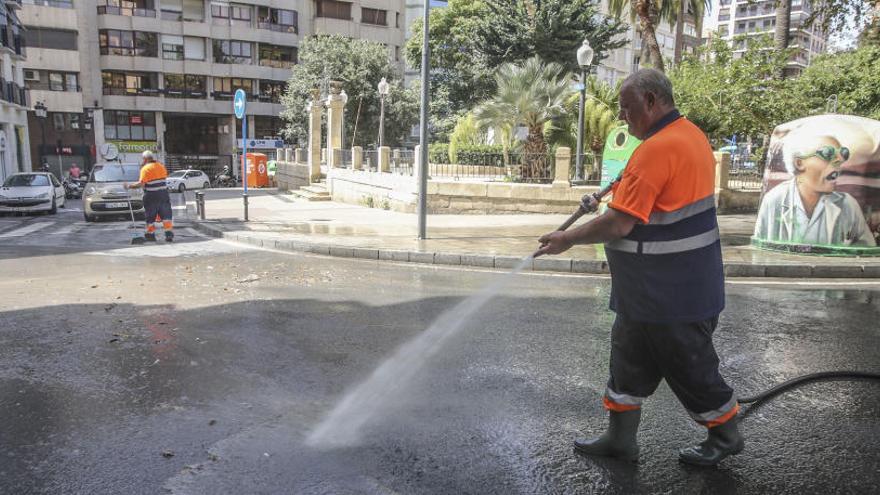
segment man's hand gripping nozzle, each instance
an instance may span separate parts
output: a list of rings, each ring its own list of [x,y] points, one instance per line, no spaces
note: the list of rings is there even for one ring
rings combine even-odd
[[[622,179],[619,177],[604,188],[594,193],[584,195],[577,210],[561,225],[555,230],[560,231],[565,231],[585,214],[597,211],[602,199],[613,190],[613,186]],[[532,256],[534,259],[543,254],[539,248]],[[543,243],[540,247],[544,247]]]

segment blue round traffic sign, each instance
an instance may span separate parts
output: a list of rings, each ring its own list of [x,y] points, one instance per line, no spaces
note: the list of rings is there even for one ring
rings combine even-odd
[[[235,115],[237,119],[242,119],[245,114],[247,100],[245,91],[242,89],[237,89],[234,96],[233,106]]]

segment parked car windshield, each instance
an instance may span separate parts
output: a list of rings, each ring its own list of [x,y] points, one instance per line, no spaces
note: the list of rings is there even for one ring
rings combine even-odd
[[[20,174],[18,175],[13,175],[7,178],[3,185],[6,187],[50,186],[49,178],[45,175],[31,174]]]
[[[134,164],[125,164],[121,165],[115,164],[110,165],[96,165],[93,169],[90,181],[99,183],[112,182],[138,182],[141,166]]]
[[[187,171],[177,171],[172,173],[167,177],[172,178],[180,178],[184,176],[186,172]]]

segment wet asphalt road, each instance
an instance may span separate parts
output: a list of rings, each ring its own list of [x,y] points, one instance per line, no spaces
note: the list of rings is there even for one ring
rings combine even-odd
[[[153,494],[295,494],[758,493],[876,493],[880,472],[880,385],[868,382],[833,382],[807,385],[753,411],[743,423],[747,450],[716,469],[692,469],[677,463],[677,450],[703,438],[703,429],[692,423],[665,384],[647,403],[639,438],[643,450],[638,466],[574,455],[569,444],[579,432],[600,432],[606,419],[599,400],[606,378],[611,313],[607,311],[608,279],[530,274],[518,277],[487,305],[441,353],[424,363],[413,384],[387,408],[388,413],[368,423],[358,446],[333,449],[305,448],[303,439],[348,388],[360,381],[397,347],[428,327],[437,316],[497,277],[499,273],[292,255],[256,250],[198,236],[181,225],[179,244],[131,247],[125,222],[79,225],[76,211],[54,217],[0,218],[0,488],[0,493]],[[880,370],[880,285],[838,283],[830,288],[741,283],[728,285],[728,306],[715,337],[725,377],[744,396],[796,375],[829,369]],[[10,235],[36,222],[53,222],[28,234]]]

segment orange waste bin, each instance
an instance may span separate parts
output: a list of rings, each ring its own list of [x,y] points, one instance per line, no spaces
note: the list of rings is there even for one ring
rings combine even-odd
[[[248,187],[268,187],[269,183],[267,161],[267,155],[260,153],[247,153],[247,173]]]

